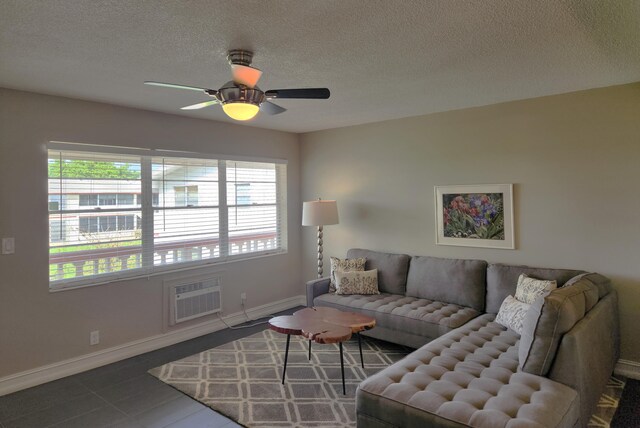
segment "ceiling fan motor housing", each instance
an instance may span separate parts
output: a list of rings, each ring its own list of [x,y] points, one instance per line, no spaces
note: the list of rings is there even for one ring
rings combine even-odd
[[[217,96],[222,104],[238,102],[252,104],[259,106],[265,99],[264,92],[257,87],[252,88],[234,83],[233,81],[228,81],[223,87],[219,89]]]

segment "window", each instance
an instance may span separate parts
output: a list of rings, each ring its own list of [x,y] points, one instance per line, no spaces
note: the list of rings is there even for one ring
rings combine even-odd
[[[117,203],[117,194],[101,194],[99,195],[98,196],[98,205],[101,206],[116,205]]]
[[[48,160],[50,284],[51,288],[62,288],[160,272],[176,265],[196,265],[286,251],[286,165],[281,163],[255,162],[189,157],[165,156],[165,152],[158,152],[129,149],[105,152],[91,151],[84,145],[51,143]]]
[[[152,195],[152,205],[154,206],[158,206],[159,204],[159,193],[158,193],[154,191]],[[142,204],[142,195],[140,194],[136,194],[135,197],[135,204],[140,205]]]
[[[219,166],[223,161],[205,159],[152,157],[151,161],[152,189],[158,189],[159,196],[153,217],[154,245],[155,249],[153,259],[154,266],[199,260],[220,258],[223,253],[220,248],[219,179]]]
[[[79,194],[79,206],[102,206],[125,205],[134,205],[134,194],[121,193],[123,194]]]
[[[79,233],[84,234],[99,233],[112,232],[126,230],[134,230],[135,226],[134,219],[134,215],[120,215],[116,216],[83,216],[79,217]],[[138,229],[140,226],[138,223]]]
[[[97,206],[98,204],[98,195],[96,194],[80,194],[79,197],[79,205],[82,206]]]
[[[51,211],[56,211],[60,210],[60,199],[61,201],[60,195],[50,194],[48,200],[48,210]]]
[[[175,206],[193,206],[198,205],[198,186],[174,186],[175,198]]]
[[[252,236],[258,240],[262,237],[267,237],[275,234],[279,223],[278,215],[277,174],[276,164],[229,161],[226,164],[227,190],[227,199],[229,230],[230,254],[239,254],[245,252],[245,242],[239,237]]]

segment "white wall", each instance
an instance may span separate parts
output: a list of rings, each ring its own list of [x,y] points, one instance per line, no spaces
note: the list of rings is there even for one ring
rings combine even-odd
[[[303,294],[300,270],[300,172],[298,135],[96,103],[10,90],[0,88],[0,237],[15,236],[16,254],[0,256],[0,377],[163,333],[162,280],[177,274],[140,280],[132,280],[51,294],[48,289],[47,157],[45,144],[51,140],[259,157],[288,159],[288,254],[226,264],[208,271],[224,270],[223,308],[227,314],[240,311],[240,292],[247,292],[248,308]],[[101,330],[101,344],[89,347],[89,332],[93,330]]]
[[[622,329],[622,358],[640,362],[640,83],[429,115],[312,133],[302,135],[302,200],[310,200],[319,197],[338,200],[340,225],[325,227],[325,267],[330,255],[343,256],[348,248],[357,247],[420,255],[484,259],[489,261],[598,271],[612,278],[619,293]],[[516,250],[497,250],[435,245],[434,185],[514,183]],[[304,279],[315,278],[315,231],[306,227],[303,233]]]

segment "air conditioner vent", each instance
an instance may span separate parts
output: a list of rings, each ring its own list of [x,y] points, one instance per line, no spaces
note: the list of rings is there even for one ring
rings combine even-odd
[[[179,323],[221,311],[221,292],[220,277],[211,278],[187,283],[182,283],[171,287],[171,324]]]

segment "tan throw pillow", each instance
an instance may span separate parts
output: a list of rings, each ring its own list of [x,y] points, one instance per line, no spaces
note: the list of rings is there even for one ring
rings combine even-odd
[[[377,269],[366,271],[349,271],[347,272],[339,270],[335,271],[335,276],[337,287],[336,294],[343,295],[360,294],[365,295],[380,294],[378,287],[378,273]]]
[[[519,334],[522,334],[524,319],[531,305],[520,301],[510,295],[505,298],[494,321],[514,331]]]
[[[331,257],[330,260],[331,267],[330,280],[330,287],[329,292],[334,293],[336,292],[336,284],[335,273],[338,269],[344,272],[357,271],[364,271],[365,268],[366,258],[340,259],[335,257]]]
[[[515,297],[518,300],[524,303],[531,304],[539,297],[545,296],[549,292],[557,288],[557,282],[554,280],[549,281],[532,278],[525,274],[521,274],[518,279]]]

